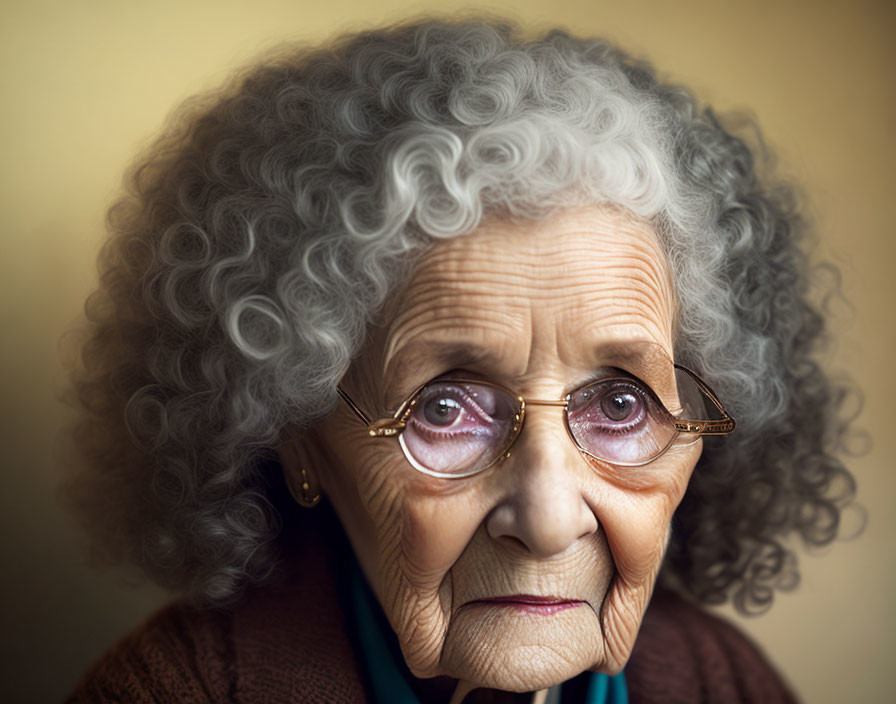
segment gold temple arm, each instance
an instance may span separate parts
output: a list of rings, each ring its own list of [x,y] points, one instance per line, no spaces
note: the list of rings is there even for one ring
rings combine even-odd
[[[679,364],[673,364],[674,368],[678,369],[686,373],[693,380],[704,395],[722,415],[722,419],[711,420],[707,419],[675,420],[674,425],[679,432],[698,433],[704,435],[726,435],[732,433],[736,425],[734,420],[726,411],[718,399],[715,393],[695,372]]]
[[[349,407],[359,418],[364,424],[368,426],[371,424],[371,420],[367,416],[355,403],[341,387],[342,386],[337,386],[337,391],[342,399],[344,400]]]
[[[391,418],[373,421],[365,414],[339,385],[337,391],[341,397],[355,414],[368,428],[369,435],[375,437],[379,437],[396,435],[404,429],[406,424],[403,420]]]
[[[726,435],[731,433],[735,427],[735,421],[729,418],[718,420],[697,420],[675,421],[674,425],[676,429],[681,432],[685,432],[698,433],[706,435]]]

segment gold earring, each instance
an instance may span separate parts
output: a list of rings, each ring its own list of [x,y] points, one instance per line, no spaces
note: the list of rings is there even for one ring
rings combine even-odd
[[[308,474],[303,467],[301,470],[302,475],[301,492],[292,492],[295,500],[302,506],[308,508],[312,508],[319,503],[321,496],[319,492],[312,495]]]

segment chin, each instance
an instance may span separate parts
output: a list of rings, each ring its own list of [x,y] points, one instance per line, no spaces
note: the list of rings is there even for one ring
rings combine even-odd
[[[513,692],[526,692],[548,688],[571,678],[586,670],[598,669],[603,660],[603,640],[597,616],[587,603],[578,608],[547,616],[529,614],[506,608],[462,608],[455,617],[447,635],[441,663],[446,675],[481,686]]]

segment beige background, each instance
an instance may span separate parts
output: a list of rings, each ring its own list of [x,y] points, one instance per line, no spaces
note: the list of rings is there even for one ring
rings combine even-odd
[[[148,588],[127,588],[117,576],[92,574],[84,565],[69,523],[56,506],[52,441],[64,413],[54,399],[63,381],[55,355],[58,335],[75,316],[94,279],[93,260],[102,235],[102,219],[128,158],[157,130],[169,108],[188,95],[218,83],[230,69],[283,39],[311,40],[436,8],[436,2],[411,4],[388,0],[376,6],[358,0],[217,2],[67,1],[63,2],[4,2],[0,11],[0,140],[0,267],[2,401],[0,423],[3,489],[0,493],[0,546],[4,568],[0,617],[0,701],[56,701],[69,689],[85,666],[161,601],[162,595]],[[780,597],[771,613],[743,624],[762,644],[808,702],[884,702],[896,687],[894,595],[894,404],[893,245],[894,81],[894,5],[886,2],[782,2],[567,0],[526,0],[487,5],[531,25],[561,25],[581,33],[603,34],[650,58],[671,78],[691,84],[704,99],[723,109],[749,107],[759,116],[769,141],[779,152],[782,170],[805,183],[822,238],[822,253],[841,264],[845,290],[855,309],[838,320],[835,365],[848,365],[868,395],[862,423],[875,438],[874,451],[852,463],[870,519],[864,535],[803,560],[803,582],[796,592]],[[444,11],[470,5],[442,2]]]

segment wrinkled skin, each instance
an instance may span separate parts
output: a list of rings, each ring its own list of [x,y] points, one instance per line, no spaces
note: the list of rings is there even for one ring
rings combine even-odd
[[[645,467],[617,468],[586,459],[569,440],[560,407],[532,407],[510,456],[479,475],[463,479],[437,479],[412,469],[394,438],[369,438],[362,423],[344,405],[283,455],[289,474],[309,466],[344,526],[357,557],[394,630],[410,670],[420,679],[442,675],[508,691],[531,691],[554,685],[588,669],[616,674],[629,657],[662,560],[671,519],[700,454],[701,443],[677,446]],[[406,289],[387,306],[368,346],[343,380],[343,386],[373,418],[388,417],[418,385],[452,370],[496,382],[533,399],[561,399],[598,369],[617,366],[645,381],[674,411],[672,328],[673,300],[667,269],[652,227],[608,208],[588,207],[570,210],[541,222],[486,221],[473,235],[438,243],[421,261]],[[581,601],[582,605],[545,615],[494,604],[472,604],[475,600],[520,594],[554,596]]]

